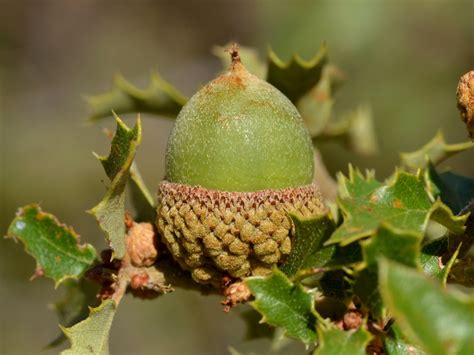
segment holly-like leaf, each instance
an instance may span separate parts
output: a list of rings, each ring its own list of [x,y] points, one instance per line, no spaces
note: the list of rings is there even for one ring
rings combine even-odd
[[[440,198],[446,205],[450,207],[455,214],[460,213],[470,202],[474,200],[474,179],[455,174],[449,171],[439,174],[431,163],[429,166],[429,176],[438,189]]]
[[[392,182],[386,185],[382,185],[370,176],[365,180],[358,171],[354,173],[351,169],[349,180],[342,176],[340,182],[342,192],[338,202],[344,217],[344,222],[333,234],[326,244],[338,243],[346,245],[357,240],[374,234],[376,230],[383,222],[396,227],[401,230],[417,233],[425,231],[428,220],[432,219],[458,234],[464,232],[464,226],[467,216],[454,216],[449,208],[439,200],[433,203],[430,196],[427,192],[422,177],[418,175],[413,175],[403,172],[397,172]]]
[[[316,218],[301,218],[294,215],[290,215],[295,226],[296,235],[294,245],[290,254],[285,264],[280,269],[289,277],[294,276],[299,270],[309,268],[320,266],[320,260],[318,253],[323,247],[324,242],[327,240],[335,228],[335,224],[332,218],[326,215]]]
[[[316,141],[335,140],[340,142],[355,152],[362,155],[374,155],[378,150],[378,145],[376,137],[372,113],[371,108],[367,105],[360,105],[360,106],[346,114],[336,121],[330,122],[320,134],[312,140]]]
[[[378,290],[378,268],[377,261],[382,257],[395,261],[414,268],[419,267],[419,258],[423,234],[403,231],[398,230],[388,225],[382,225],[377,231],[374,237],[368,239],[361,242],[364,261],[355,267],[359,272],[353,287],[354,293],[358,296],[362,303],[366,305],[371,312],[372,316],[378,319],[382,319],[385,315],[385,308],[382,302],[380,294]]]
[[[292,283],[281,271],[275,269],[269,277],[251,277],[244,280],[256,299],[250,304],[263,316],[262,321],[274,326],[283,327],[286,331],[286,335],[299,339],[306,344],[313,344],[316,340],[316,312],[314,308],[314,296],[311,292],[307,292],[301,285]]]
[[[316,355],[345,355],[349,354],[354,355],[366,355],[366,348],[373,336],[362,326],[355,330],[345,331],[332,326],[330,327],[318,327],[318,332],[319,344],[313,354]]]
[[[262,79],[264,79],[266,75],[267,70],[266,65],[259,56],[258,51],[253,48],[239,45],[238,48],[239,54],[241,61],[245,66],[248,71],[253,74]],[[229,43],[223,46],[213,46],[212,53],[220,59],[222,63],[224,70],[228,70],[231,64],[231,58],[229,54],[229,48],[231,48],[233,44]]]
[[[102,201],[88,212],[92,214],[98,222],[101,228],[106,234],[106,238],[114,252],[114,256],[121,259],[125,253],[125,245],[124,241],[125,233],[125,226],[124,222],[125,212],[125,188],[130,175],[130,169],[134,159],[136,150],[141,140],[141,125],[139,117],[134,129],[129,129],[116,115],[117,129],[112,142],[110,154],[106,157],[97,156],[101,162],[107,175],[111,180],[111,185]]]
[[[65,355],[90,354],[105,355],[109,355],[109,335],[116,308],[114,301],[110,300],[105,300],[96,308],[91,308],[90,311],[89,317],[77,324],[69,328],[61,328],[71,343],[71,348],[64,351],[60,354]]]
[[[446,291],[438,284],[412,269],[386,260],[381,260],[379,267],[380,289],[385,304],[400,326],[409,340],[415,344],[419,344],[428,353],[436,355],[455,354],[474,354],[474,311],[474,300],[457,293]]]
[[[296,104],[300,98],[304,95],[320,81],[323,69],[327,61],[327,47],[323,44],[316,55],[308,61],[304,60],[299,56],[295,55],[286,63],[281,60],[270,48],[268,52],[268,60],[267,81],[278,89],[289,98],[292,102]]]
[[[390,328],[386,335],[384,339],[384,349],[388,355],[404,355],[408,354],[413,355],[425,355],[426,353],[419,348],[409,343],[406,338],[402,333],[396,321]]]
[[[187,100],[180,92],[169,83],[162,78],[155,72],[152,72],[150,85],[145,89],[140,89],[131,84],[122,75],[117,75],[114,80],[112,89],[105,93],[85,98],[91,111],[89,119],[93,122],[97,121],[103,118],[111,116],[113,111],[118,114],[135,113],[150,113],[171,118],[175,118]]]
[[[367,170],[365,178],[363,175],[358,169],[353,168],[353,166],[349,164],[349,178],[346,178],[341,172],[338,176],[338,194],[341,199],[347,199],[352,198],[356,196],[363,196],[368,195],[374,191],[378,188],[383,186],[383,183],[375,179],[375,172],[372,170]]]
[[[64,284],[65,288],[64,296],[57,302],[51,305],[51,307],[57,314],[61,325],[64,326],[69,327],[86,318],[89,312],[89,306],[97,306],[98,300],[96,296],[98,288],[82,279],[80,280],[69,280]],[[58,346],[67,339],[63,332],[58,337],[51,342],[48,346],[50,348]]]
[[[426,168],[431,161],[436,166],[437,165],[448,158],[458,153],[474,147],[474,142],[467,142],[455,144],[447,144],[441,131],[438,131],[434,138],[418,150],[412,152],[400,153],[402,165],[415,171],[418,169]]]
[[[156,206],[155,201],[142,178],[137,166],[135,162],[133,162],[130,171],[129,186],[131,198],[132,203],[135,208],[136,214],[134,220],[137,222],[154,222],[156,219]]]
[[[19,209],[16,216],[10,225],[6,237],[21,241],[24,245],[25,251],[29,254],[36,260],[37,266],[35,276],[47,276],[54,280],[56,288],[62,282],[68,279],[77,279],[92,265],[96,258],[96,251],[90,244],[79,244],[79,237],[73,229],[59,222],[56,217],[51,214],[42,211],[40,207],[35,204],[31,204]]]

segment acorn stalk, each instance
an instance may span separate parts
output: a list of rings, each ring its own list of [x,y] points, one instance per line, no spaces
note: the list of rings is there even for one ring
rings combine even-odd
[[[166,170],[165,181],[161,182],[158,193],[159,201],[157,224],[161,236],[175,260],[185,269],[190,271],[195,281],[219,286],[223,277],[241,278],[251,275],[263,275],[269,272],[273,267],[282,263],[290,252],[294,232],[289,213],[307,217],[316,216],[326,212],[318,187],[313,182],[314,163],[311,139],[302,119],[294,105],[276,88],[248,72],[240,60],[235,45],[230,51],[232,63],[228,71],[207,84],[194,95],[182,109],[169,138],[166,155]]]

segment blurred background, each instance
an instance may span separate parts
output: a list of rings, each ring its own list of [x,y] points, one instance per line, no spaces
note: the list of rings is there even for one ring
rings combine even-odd
[[[335,111],[345,111],[362,102],[371,104],[381,151],[374,157],[361,157],[334,143],[326,143],[320,147],[330,172],[347,171],[348,161],[361,168],[375,168],[379,179],[389,176],[398,160],[398,152],[413,150],[424,144],[441,128],[449,142],[467,141],[467,134],[456,109],[455,90],[459,76],[474,68],[474,2],[470,0],[396,1],[364,0],[315,1],[293,0],[233,1],[213,0],[98,1],[88,0],[0,0],[0,234],[4,234],[18,206],[36,202],[81,233],[82,240],[103,248],[105,244],[96,222],[84,212],[96,204],[105,193],[107,178],[91,152],[108,153],[109,143],[99,127],[113,127],[112,119],[102,121],[98,127],[86,124],[87,111],[82,96],[101,92],[109,88],[114,74],[120,72],[133,83],[144,88],[153,68],[188,96],[222,69],[219,60],[210,53],[211,47],[233,41],[258,49],[263,58],[268,44],[285,60],[295,51],[307,59],[316,52],[323,40],[328,42],[331,59],[346,72],[348,80],[336,97]],[[224,314],[217,297],[205,297],[193,292],[179,291],[155,301],[142,301],[127,297],[121,305],[112,329],[111,354],[227,354],[229,345],[242,352],[269,353],[269,340],[244,341],[245,325],[236,312]],[[46,306],[61,296],[61,290],[54,290],[52,281],[44,279],[28,281],[35,267],[33,259],[25,254],[21,245],[0,240],[0,354],[52,354],[56,351],[42,351],[43,347],[58,334],[57,317]],[[154,190],[164,173],[164,150],[173,121],[143,115],[144,134],[137,158],[146,182]],[[468,152],[449,160],[449,166],[458,173],[474,176],[474,152]],[[305,349],[296,347],[286,353],[302,353]],[[125,117],[131,125],[133,117]]]

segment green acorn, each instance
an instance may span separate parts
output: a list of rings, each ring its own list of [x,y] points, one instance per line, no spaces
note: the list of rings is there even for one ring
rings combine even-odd
[[[251,275],[265,275],[276,265],[282,263],[290,252],[294,230],[288,213],[295,213],[307,217],[319,215],[326,211],[318,188],[313,182],[313,153],[311,139],[302,119],[294,105],[276,88],[248,72],[241,62],[237,50],[231,48],[232,64],[228,71],[206,85],[196,93],[182,109],[169,138],[166,155],[166,177],[159,187],[158,230],[175,260],[185,269],[190,271],[195,281],[219,286],[223,277],[240,278]]]

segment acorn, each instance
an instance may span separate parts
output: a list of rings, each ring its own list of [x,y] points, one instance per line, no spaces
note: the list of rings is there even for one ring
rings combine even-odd
[[[313,181],[314,168],[312,143],[307,129],[295,106],[275,87],[248,72],[241,62],[237,49],[234,45],[230,50],[232,62],[229,70],[204,86],[188,101],[179,114],[168,141],[166,156],[166,179],[159,184],[157,226],[163,241],[176,261],[185,269],[190,271],[194,280],[199,283],[220,286],[223,279],[231,277],[237,279],[252,275],[266,275],[274,267],[282,263],[290,253],[295,233],[289,213],[307,217],[317,216],[326,212],[318,187]]]

